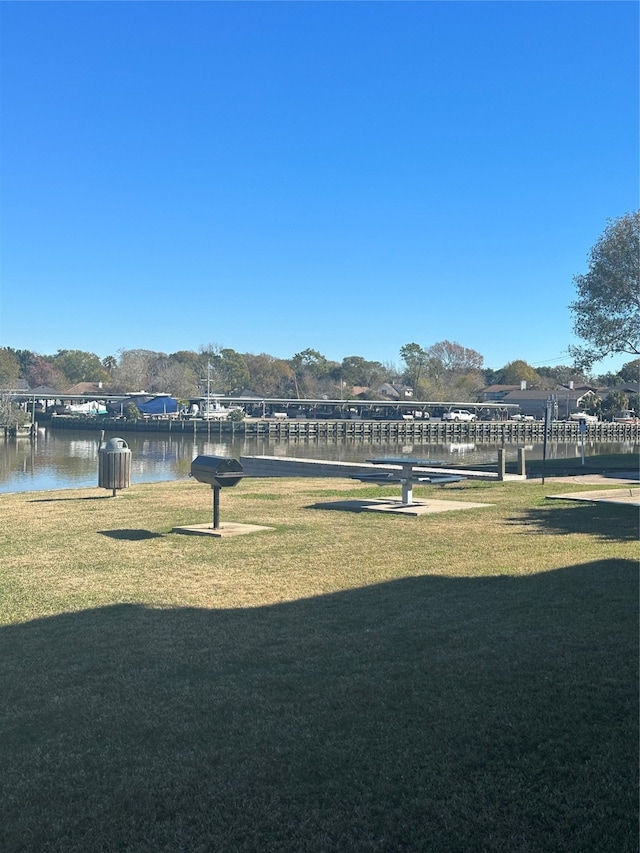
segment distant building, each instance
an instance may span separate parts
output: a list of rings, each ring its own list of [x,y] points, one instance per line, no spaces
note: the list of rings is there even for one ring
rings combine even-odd
[[[405,385],[396,385],[389,383],[384,383],[377,388],[377,392],[382,395],[394,400],[411,399],[413,396],[413,389]]]
[[[80,382],[62,392],[63,396],[67,395],[71,396],[84,395],[103,395],[109,393],[109,389],[101,382]]]
[[[632,381],[618,385],[613,388],[605,389],[604,393],[606,394],[607,392],[614,391],[621,392],[627,394],[636,394],[640,393],[640,382],[636,381]]]
[[[567,388],[563,386],[559,386],[554,389],[520,389],[509,392],[503,398],[503,403],[515,404],[520,407],[520,412],[525,415],[531,415],[539,419],[545,416],[546,402],[551,396],[555,398],[557,406],[557,418],[568,418],[571,413],[579,410],[591,397],[595,397],[595,391],[589,388],[585,389]]]
[[[495,384],[482,389],[481,393],[481,402],[499,402],[503,401],[506,395],[511,392],[519,389],[521,385],[505,385]]]

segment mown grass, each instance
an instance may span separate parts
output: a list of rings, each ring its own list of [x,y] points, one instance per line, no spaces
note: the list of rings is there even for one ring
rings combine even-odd
[[[634,507],[545,501],[545,495],[582,487],[555,483],[462,483],[440,491],[417,487],[415,494],[490,503],[491,507],[417,518],[322,511],[315,504],[341,496],[380,495],[380,489],[338,480],[247,480],[222,494],[221,519],[270,525],[271,532],[223,540],[171,534],[171,527],[210,521],[211,493],[192,481],[136,486],[113,499],[94,489],[3,496],[0,538],[0,734],[2,745],[0,848],[4,851],[105,851],[490,851],[637,851],[638,515]]]

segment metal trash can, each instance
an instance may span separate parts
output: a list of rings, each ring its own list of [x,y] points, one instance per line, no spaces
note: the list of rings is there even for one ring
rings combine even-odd
[[[113,496],[116,496],[116,490],[129,488],[131,479],[131,452],[125,440],[120,438],[111,438],[99,452],[99,481],[97,485],[101,488],[112,489]]]
[[[222,487],[235,486],[244,476],[243,467],[239,461],[233,458],[215,456],[199,455],[192,461],[190,475],[199,482],[211,485],[213,492],[213,529],[219,529],[219,494]]]

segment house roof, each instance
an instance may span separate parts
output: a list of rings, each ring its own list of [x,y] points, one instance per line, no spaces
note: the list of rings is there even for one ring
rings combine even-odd
[[[108,389],[101,383],[95,382],[80,382],[62,392],[63,394],[74,395],[101,393],[101,394],[108,393]]]
[[[250,389],[245,388],[239,392],[229,395],[230,397],[246,399],[247,398],[252,398],[258,400],[264,399],[264,397],[258,394],[254,391]]]
[[[607,389],[610,390],[621,391],[624,393],[640,393],[640,382],[632,381],[616,386],[612,389]]]
[[[554,396],[559,399],[577,402],[587,395],[594,393],[592,389],[570,389],[563,387],[559,387],[555,389],[532,389],[512,391],[504,397],[504,402],[514,403],[525,402],[546,401],[550,396]]]
[[[521,388],[519,385],[509,385],[495,384],[486,387],[482,389],[482,393],[490,393],[507,392]]]
[[[62,396],[61,392],[55,389],[50,386],[42,385],[35,388],[30,389],[31,393],[36,397],[43,399],[57,399]]]
[[[400,393],[392,384],[388,383],[383,383],[377,389],[379,393],[398,398],[400,397]]]

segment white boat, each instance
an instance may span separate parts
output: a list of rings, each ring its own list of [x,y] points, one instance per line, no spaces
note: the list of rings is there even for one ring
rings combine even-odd
[[[102,401],[91,401],[80,404],[71,404],[66,407],[66,411],[70,414],[103,415],[109,414],[105,405]]]
[[[232,412],[239,411],[245,411],[239,406],[234,406],[228,407],[224,406],[217,400],[212,400],[208,403],[204,402],[201,408],[194,406],[192,408],[192,415],[196,417],[200,417],[204,419],[211,419],[220,420],[227,419]]]
[[[205,419],[214,419],[219,420],[226,419],[232,410],[219,404],[215,405],[211,404],[208,409],[204,406],[200,414],[201,417]]]
[[[615,423],[628,424],[626,423],[634,424],[637,422],[638,418],[634,410],[621,410],[615,412],[613,420]]]

